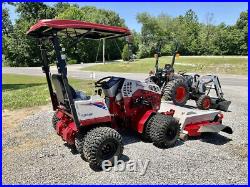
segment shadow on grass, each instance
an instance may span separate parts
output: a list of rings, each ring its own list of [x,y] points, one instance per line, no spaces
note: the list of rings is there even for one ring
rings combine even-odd
[[[45,83],[33,83],[29,84],[2,84],[2,89],[3,91],[8,90],[15,90],[22,89],[30,87],[39,86],[41,85],[45,85]]]

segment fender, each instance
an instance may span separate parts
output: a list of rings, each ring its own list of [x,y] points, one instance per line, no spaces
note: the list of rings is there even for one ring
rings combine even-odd
[[[143,133],[144,127],[145,124],[150,117],[152,115],[156,113],[156,111],[154,110],[148,110],[142,117],[139,121],[137,125],[137,132],[142,133]]]

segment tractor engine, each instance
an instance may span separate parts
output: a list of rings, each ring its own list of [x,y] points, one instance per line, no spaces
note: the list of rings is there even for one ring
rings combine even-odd
[[[127,127],[129,126],[135,130],[138,130],[139,121],[142,120],[144,115],[149,111],[152,111],[148,115],[159,110],[161,102],[161,92],[159,86],[151,82],[146,82],[148,83],[117,77],[111,77],[107,82],[102,83],[102,88],[105,96],[105,100],[110,112],[113,116],[114,124],[120,127],[122,126]]]

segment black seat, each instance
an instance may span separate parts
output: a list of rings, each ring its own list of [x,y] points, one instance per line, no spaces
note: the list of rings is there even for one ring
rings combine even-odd
[[[54,88],[55,89],[57,98],[59,103],[65,105],[67,105],[66,101],[68,100],[65,87],[64,87],[61,75],[57,74],[52,74],[52,81]],[[69,86],[73,99],[76,99],[77,95],[76,92],[73,87],[69,85]]]

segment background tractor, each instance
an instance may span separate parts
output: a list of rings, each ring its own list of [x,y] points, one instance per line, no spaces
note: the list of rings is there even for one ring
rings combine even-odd
[[[178,44],[176,41],[176,47],[174,51],[171,64],[165,64],[164,68],[159,68],[159,59],[161,47],[161,42],[160,42],[156,51],[155,57],[156,61],[155,66],[155,72],[151,71],[148,80],[153,82],[157,84],[161,89],[162,93],[162,97],[167,101],[172,101],[176,105],[181,106],[185,105],[188,99],[195,100],[198,108],[203,110],[207,110],[211,108],[227,111],[231,101],[227,101],[224,96],[218,76],[214,75],[208,75],[202,76],[196,73],[192,74],[188,74],[184,72],[175,73],[174,66],[176,56],[179,56],[178,51]],[[216,90],[213,98],[211,94],[211,90]]]

